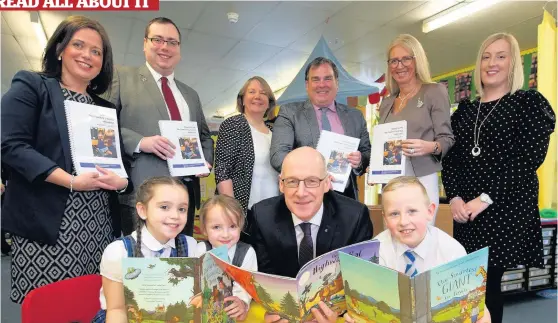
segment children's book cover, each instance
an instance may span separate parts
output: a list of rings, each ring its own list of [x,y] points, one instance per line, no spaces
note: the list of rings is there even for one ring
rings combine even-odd
[[[227,297],[232,296],[233,284],[232,280],[220,267],[216,265],[214,258],[209,256],[204,256],[202,259],[202,270],[203,274],[202,279],[202,308],[203,312],[202,319],[202,323],[210,323],[214,322],[231,323],[235,321],[228,317],[224,309],[230,304],[223,300]],[[220,259],[227,259],[227,249],[218,248],[209,251],[218,256],[214,251],[224,251],[226,255],[221,255]]]
[[[201,282],[204,275],[202,265],[203,259],[212,257],[204,256],[200,258],[184,258],[180,257],[166,258],[122,258],[124,295],[127,309],[128,319],[134,322],[167,323],[167,322],[180,323],[201,322],[202,317]],[[218,248],[211,251],[217,257],[227,256],[226,246],[223,251]],[[212,276],[217,277],[217,273]]]
[[[427,322],[432,323],[474,323],[483,315],[486,284],[486,271],[488,260],[488,247],[468,255],[419,274],[412,278],[389,268],[368,262],[348,254],[339,253],[348,313],[358,322],[395,323]]]
[[[343,250],[367,261],[378,261],[379,241],[370,240],[333,251],[312,260],[301,269],[296,279],[257,272],[252,272],[237,267],[215,258],[216,263],[235,281],[241,286],[260,304],[269,312],[276,313],[291,322],[299,322],[312,320],[311,308],[318,307],[318,302],[323,301],[336,311],[343,312],[346,306],[344,299],[343,281],[339,261],[339,251]]]

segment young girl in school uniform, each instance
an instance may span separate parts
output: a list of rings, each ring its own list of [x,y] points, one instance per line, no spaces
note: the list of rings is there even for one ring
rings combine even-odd
[[[257,259],[254,249],[249,245],[239,241],[240,233],[245,221],[243,209],[237,200],[226,195],[216,195],[205,203],[200,212],[200,225],[203,233],[207,235],[208,241],[199,242],[197,246],[197,254],[201,257],[206,251],[225,245],[228,247],[228,255],[232,264],[241,268],[253,271],[257,271]],[[234,281],[232,296],[227,297],[223,300],[228,305],[225,309],[229,317],[241,321],[245,319],[250,305],[251,298],[247,292]]]
[[[139,188],[136,195],[136,231],[130,235],[109,244],[104,251],[99,269],[102,276],[102,287],[100,293],[101,310],[93,320],[93,323],[113,322],[128,323],[122,280],[122,259],[126,257],[191,257],[196,255],[196,240],[192,237],[180,234],[186,224],[189,199],[187,190],[180,180],[172,177],[154,177],[145,181]]]

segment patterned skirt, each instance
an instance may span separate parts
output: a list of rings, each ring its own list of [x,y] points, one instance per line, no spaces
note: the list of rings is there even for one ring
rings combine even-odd
[[[102,254],[107,245],[113,241],[112,226],[109,210],[109,193],[104,191],[92,191],[90,192],[71,192],[67,201],[56,245],[52,246],[30,240],[17,236],[13,236],[11,274],[11,292],[10,297],[13,302],[21,303],[25,297],[32,289],[65,279],[85,275],[98,273]]]

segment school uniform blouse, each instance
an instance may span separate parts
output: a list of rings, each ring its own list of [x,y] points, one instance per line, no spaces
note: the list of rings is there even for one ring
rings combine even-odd
[[[255,250],[250,246],[248,250],[242,263],[241,268],[252,271],[258,271],[257,260]],[[250,307],[251,297],[241,286],[234,282],[233,285],[233,296],[237,296],[238,298],[242,300],[248,305],[248,310]],[[207,251],[205,242],[199,242],[197,245],[196,253],[199,257],[207,252]],[[228,256],[231,261],[234,257],[236,250],[236,244],[228,249]]]
[[[253,183],[253,175],[256,158],[254,150],[254,142],[251,128],[244,115],[237,115],[227,119],[220,125],[215,154],[215,174],[216,184],[228,180],[232,180],[234,197],[238,200],[245,211],[248,209],[249,202],[255,203],[259,201],[250,201],[250,195]],[[274,185],[278,185],[278,181]]]
[[[104,277],[117,282],[122,282],[122,259],[129,256],[122,240],[117,240],[108,245],[103,254],[100,266],[100,274]],[[166,258],[170,257],[172,248],[175,248],[175,239],[170,239],[166,244],[162,244],[151,235],[146,226],[142,227],[141,242],[141,251],[145,258],[154,258],[158,257],[162,258]],[[187,235],[188,257],[197,257],[198,255],[196,251],[197,247],[197,241],[193,238]],[[102,287],[101,286],[100,295],[101,309],[106,309],[106,301]],[[137,235],[135,231],[131,235],[136,241]],[[162,253],[159,252],[163,249]]]
[[[379,264],[386,267],[405,273],[405,269],[407,264],[404,254],[407,250],[411,250],[416,254],[415,267],[420,274],[433,268],[464,256],[467,254],[464,247],[457,241],[443,231],[433,226],[429,226],[424,239],[416,248],[411,248],[401,243],[392,237],[390,231],[386,230],[374,237],[380,241]]]

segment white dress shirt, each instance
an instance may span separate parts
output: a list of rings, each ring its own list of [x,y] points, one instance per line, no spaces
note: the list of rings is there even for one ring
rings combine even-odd
[[[248,250],[242,263],[241,268],[252,271],[258,271],[257,260],[255,250],[250,246]],[[247,310],[250,308],[251,297],[237,282],[233,282],[233,295],[244,301],[248,305]],[[196,254],[201,257],[207,251],[205,242],[199,242],[197,245]],[[230,262],[233,259],[236,251],[236,244],[228,249],[228,255]]]
[[[185,99],[182,94],[178,88],[174,79],[174,72],[167,76],[169,88],[170,88],[176,101],[181,118],[182,121],[190,121],[190,113],[188,105]],[[163,76],[154,70],[146,60],[146,65],[148,69],[153,77],[156,83],[166,105],[166,103],[162,90],[162,83],[161,79]],[[140,148],[141,139],[136,148],[135,152],[138,153],[140,152],[139,146]],[[167,105],[167,111],[169,115],[169,121],[171,118],[170,113]]]
[[[122,240],[117,240],[107,246],[103,253],[100,265],[100,274],[104,277],[117,282],[122,282],[122,259],[128,257],[128,254]],[[144,226],[142,230],[141,241],[141,251],[145,258],[151,258],[162,257],[160,258],[170,257],[172,248],[175,248],[175,239],[170,239],[166,244],[162,244],[151,235],[146,226]],[[196,257],[197,242],[194,238],[187,236],[188,256],[191,257]],[[102,287],[101,286],[100,295],[101,309],[106,309],[106,301]],[[135,240],[137,237],[135,230],[131,235]],[[159,251],[164,248],[164,250],[160,255]]]
[[[419,274],[438,266],[462,257],[467,254],[463,246],[456,240],[443,231],[435,227],[429,225],[425,236],[422,242],[415,248],[410,248],[396,240],[392,237],[390,231],[386,230],[374,237],[380,241],[379,264],[386,267],[405,273],[405,269],[407,264],[404,254],[407,250],[411,250],[415,252],[416,259],[414,264]]]
[[[317,257],[316,256],[316,246],[317,236],[322,219],[323,215],[323,202],[316,214],[307,222],[311,224],[311,232],[313,247],[313,258]],[[297,244],[297,252],[299,252],[300,245],[302,240],[304,236],[304,232],[300,226],[304,221],[300,220],[295,214],[291,213],[295,229]]]

